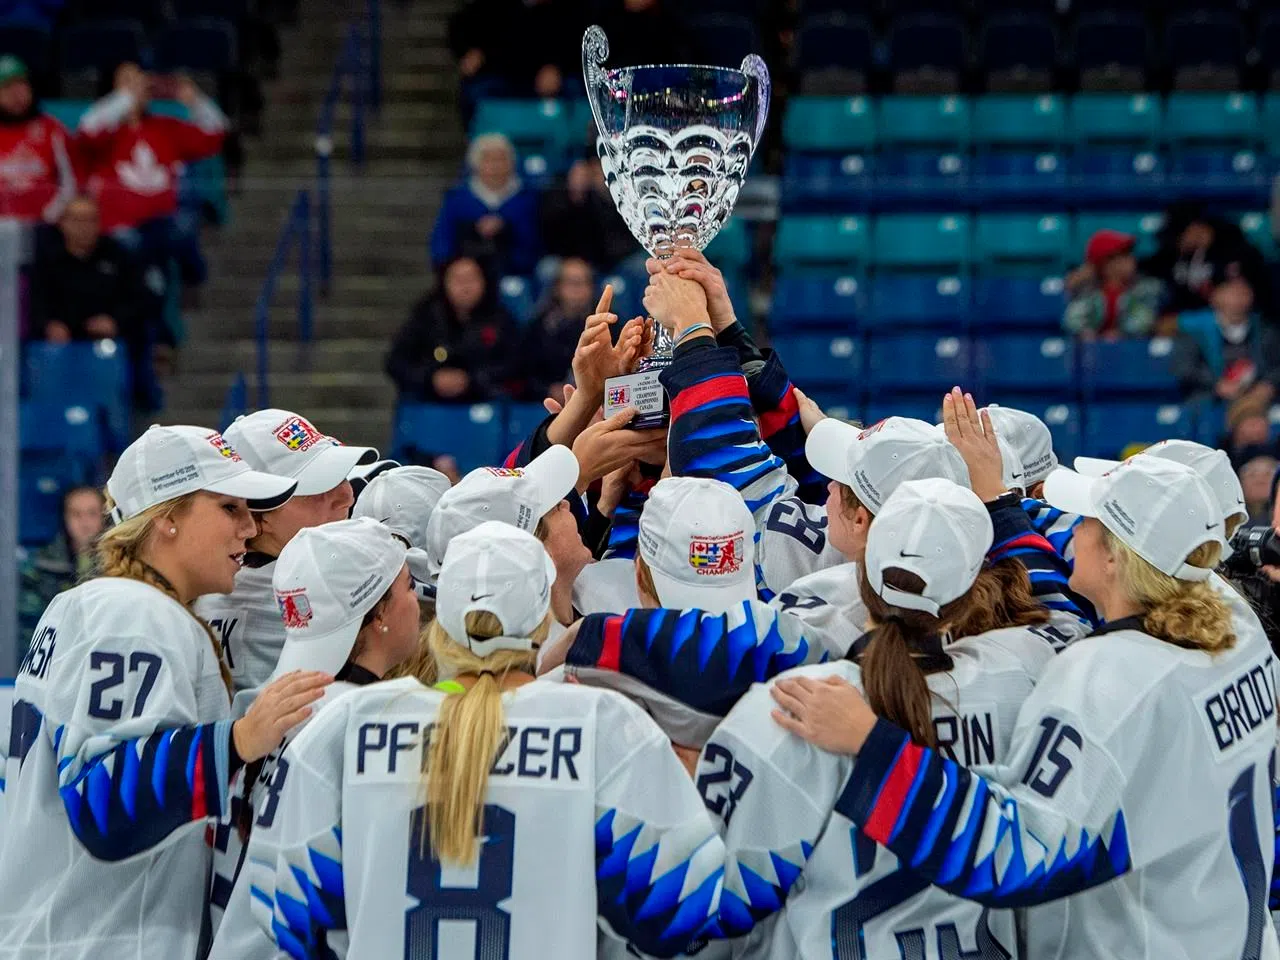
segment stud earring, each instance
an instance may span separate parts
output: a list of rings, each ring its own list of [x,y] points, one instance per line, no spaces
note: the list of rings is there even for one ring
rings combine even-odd
[[[170,527],[169,532],[170,535],[176,535],[177,529],[176,531],[176,527]]]
[[[385,625],[381,626],[381,631],[384,635],[385,634],[389,632],[389,628]]]

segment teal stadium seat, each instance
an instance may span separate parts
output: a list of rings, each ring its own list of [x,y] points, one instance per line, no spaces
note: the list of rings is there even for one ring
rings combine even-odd
[[[1191,143],[1205,143],[1243,147],[1255,146],[1260,139],[1261,121],[1257,96],[1247,93],[1219,93],[1175,92],[1170,95],[1166,103],[1164,125],[1164,137],[1174,146]]]
[[[868,261],[870,246],[869,230],[866,218],[858,216],[831,216],[806,215],[784,217],[780,222],[774,250],[775,262],[782,268],[805,268],[838,267],[844,269]]]
[[[1260,250],[1264,257],[1269,260],[1274,260],[1280,257],[1280,250],[1277,246],[1272,230],[1271,218],[1267,212],[1248,212],[1238,217],[1238,224],[1249,241]]]
[[[1069,113],[1069,133],[1077,146],[1095,143],[1151,144],[1160,138],[1162,114],[1160,100],[1156,95],[1142,93],[1132,94],[1087,93],[1076,95],[1071,99]]]
[[[874,150],[877,144],[877,120],[872,99],[865,96],[844,97],[824,96],[799,96],[791,99],[784,116],[783,135],[785,144],[789,149],[807,152],[832,152]]]
[[[965,148],[970,142],[971,106],[968,98],[954,95],[938,96],[920,96],[893,95],[880,97],[878,104],[878,128],[880,143],[885,146],[909,148],[914,146],[945,145],[952,148]]]
[[[883,269],[922,269],[941,266],[965,269],[971,258],[971,218],[964,214],[906,214],[881,216],[874,225],[872,251],[876,265]]]
[[[1021,146],[1060,146],[1067,141],[1067,111],[1064,97],[1054,94],[1030,95],[990,94],[976,99],[973,111],[973,143],[979,148],[1003,148]]]
[[[1262,133],[1266,148],[1272,154],[1280,153],[1280,93],[1273,92],[1265,95],[1262,101],[1261,121]]]
[[[1155,251],[1158,233],[1163,223],[1163,215],[1159,213],[1141,213],[1109,212],[1081,214],[1076,217],[1071,245],[1071,261],[1076,262],[1082,261],[1087,240],[1097,231],[1103,229],[1112,229],[1133,234],[1137,239],[1136,253],[1140,256],[1149,255]]]
[[[705,250],[706,257],[716,266],[726,273],[740,273],[746,268],[751,256],[750,239],[743,219],[731,217]]]
[[[1039,269],[1060,270],[1069,258],[1070,220],[1066,213],[1056,214],[985,214],[977,216],[973,249],[975,262],[986,266],[1006,267],[1012,265],[1032,267]]]
[[[508,137],[521,155],[536,154],[549,158],[558,158],[566,154],[571,144],[576,142],[572,136],[568,110],[564,101],[553,99],[529,100],[501,99],[487,99],[480,103],[473,123],[472,136],[495,132],[501,133]]]

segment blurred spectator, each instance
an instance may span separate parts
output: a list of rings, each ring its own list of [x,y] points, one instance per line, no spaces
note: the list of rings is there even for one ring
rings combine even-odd
[[[1152,335],[1163,290],[1160,281],[1139,275],[1134,253],[1135,237],[1118,231],[1103,229],[1094,234],[1087,243],[1084,264],[1069,275],[1066,282],[1069,299],[1063,321],[1064,329],[1085,339],[1115,339],[1121,336],[1142,337]]]
[[[1269,284],[1264,260],[1260,252],[1250,243],[1236,224],[1209,213],[1199,203],[1188,201],[1173,204],[1166,213],[1160,233],[1158,251],[1142,263],[1143,272],[1162,281],[1166,285],[1167,301],[1164,312],[1169,313],[1206,309],[1209,305],[1214,276],[1231,263],[1236,263],[1254,290],[1259,309],[1265,312],[1270,308]]]
[[[57,343],[118,337],[134,345],[139,343],[144,296],[136,264],[129,252],[117,241],[101,233],[98,206],[92,198],[83,196],[74,198],[66,207],[56,233],[37,244],[30,295],[30,328],[32,337]]]
[[[595,21],[605,29],[610,47],[609,66],[629,66],[660,63],[693,63],[694,52],[688,40],[687,31],[675,12],[679,7],[671,0],[600,0]],[[692,11],[698,5],[690,4],[688,8]]]
[[[386,360],[386,370],[399,388],[402,401],[480,403],[506,391],[508,382],[516,377],[519,358],[519,333],[513,317],[498,303],[477,261],[469,257],[461,257],[450,260],[438,274],[442,278],[437,289],[416,304],[408,321],[395,336]]]
[[[161,298],[171,259],[177,258],[187,285],[199,285],[206,273],[197,232],[176,233],[173,219],[177,209],[178,165],[215,156],[222,148],[228,122],[218,107],[185,76],[150,76],[134,64],[125,63],[116,70],[114,92],[95,103],[81,119],[75,144],[88,190],[100,203],[104,231],[126,231],[120,238],[138,250],[146,272],[147,285]],[[146,110],[152,98],[175,98],[189,110],[189,120],[157,115]]]
[[[1179,317],[1179,334],[1175,342],[1172,366],[1185,394],[1190,398],[1213,397],[1228,404],[1228,423],[1232,424],[1255,413],[1263,413],[1274,395],[1276,385],[1280,380],[1280,334],[1262,323],[1254,310],[1253,290],[1238,263],[1222,264],[1215,276],[1208,310],[1183,313]]]
[[[48,604],[59,593],[71,588],[93,571],[93,543],[103,528],[105,502],[99,490],[90,486],[78,486],[67,490],[63,497],[61,531],[53,541],[28,556],[20,570],[19,615],[22,643],[28,643],[40,618]]]
[[[571,363],[587,317],[592,313],[596,302],[595,282],[591,266],[581,258],[572,257],[563,260],[551,294],[526,331],[521,352],[521,360],[529,374],[526,384],[529,399],[539,400],[547,396],[560,397],[571,375]]]
[[[77,187],[75,175],[68,151],[66,129],[55,119],[41,114],[32,89],[25,64],[16,56],[0,55],[0,216],[12,216],[27,221],[55,222]]]
[[[466,110],[464,121],[468,126],[475,104],[486,97],[559,96],[580,89],[576,81],[581,68],[580,42],[586,22],[570,0],[472,0],[449,19],[448,42],[458,64]]]
[[[1275,457],[1263,455],[1249,460],[1239,471],[1239,477],[1243,490],[1250,522],[1267,522],[1270,518],[1269,504],[1272,482],[1280,463]]]
[[[609,193],[599,158],[577,160],[569,170],[564,185],[553,188],[544,195],[542,206],[542,235],[548,255],[564,258],[576,257],[588,261],[599,271],[606,272],[615,268],[622,260],[631,255],[645,256],[619,213]]]
[[[526,188],[516,173],[516,154],[511,142],[502,134],[485,134],[474,139],[467,152],[468,179],[449,190],[445,197],[431,236],[431,260],[436,268],[459,255],[480,261],[491,277],[532,273],[541,253],[537,194]]]

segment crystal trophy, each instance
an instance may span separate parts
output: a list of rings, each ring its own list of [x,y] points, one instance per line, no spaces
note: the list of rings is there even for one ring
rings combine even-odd
[[[584,35],[582,57],[587,96],[599,132],[597,150],[612,199],[633,235],[651,256],[665,260],[680,246],[703,250],[729,219],[767,119],[771,85],[766,64],[755,54],[745,57],[739,69],[700,65],[666,64],[610,68],[603,66],[610,52],[607,37],[599,26],[591,26]],[[669,331],[655,323],[653,351],[632,375],[611,378],[606,382],[605,416],[630,405],[638,408],[634,428],[662,426],[668,422],[668,402],[657,377],[671,361],[673,344]]]

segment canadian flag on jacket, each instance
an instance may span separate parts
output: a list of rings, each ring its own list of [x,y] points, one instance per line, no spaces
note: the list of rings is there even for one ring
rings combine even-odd
[[[176,211],[178,165],[212,156],[221,149],[226,120],[213,102],[203,98],[191,109],[191,121],[146,113],[134,118],[132,95],[118,91],[99,101],[82,118],[75,143],[88,190],[100,201],[103,230],[135,226],[153,218],[170,215]]]
[[[62,206],[75,192],[75,174],[68,154],[66,130],[60,122],[49,116],[34,116],[17,122],[0,123],[0,216],[10,216],[29,221],[56,218]]]

